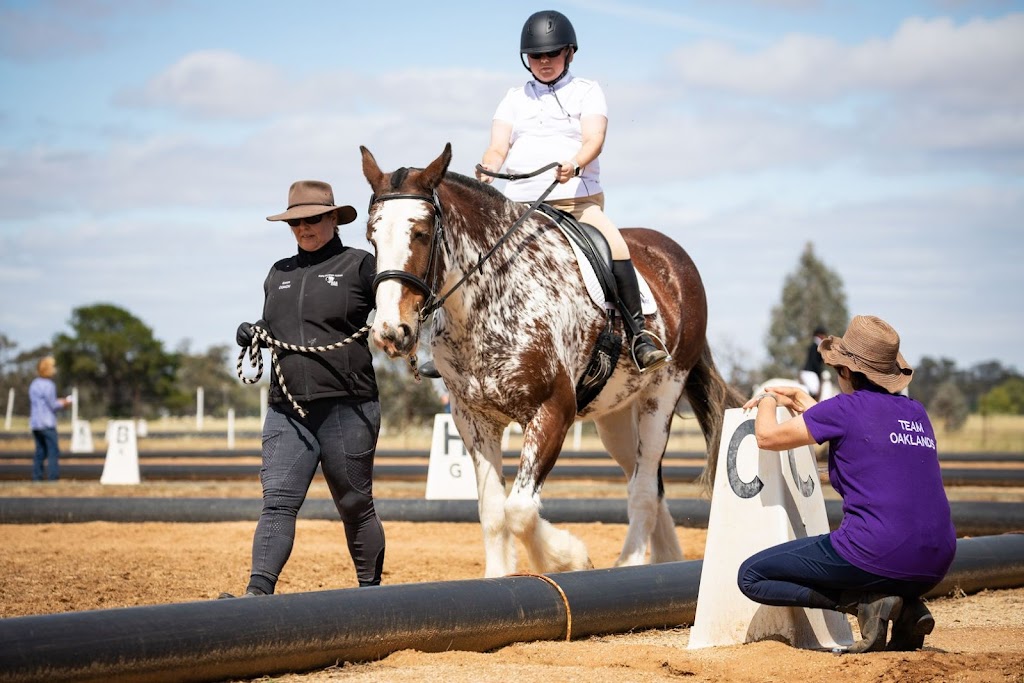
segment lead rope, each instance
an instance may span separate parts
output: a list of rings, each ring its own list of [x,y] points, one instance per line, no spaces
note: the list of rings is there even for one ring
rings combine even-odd
[[[355,341],[364,336],[371,329],[371,325],[366,325],[349,337],[338,342],[325,346],[306,347],[292,344],[275,339],[265,330],[259,326],[252,326],[252,340],[249,346],[242,348],[239,354],[236,370],[239,378],[246,384],[254,384],[261,379],[263,372],[263,360],[260,351],[260,341],[270,348],[271,358],[271,363],[282,391],[290,401],[292,406],[301,417],[307,417],[307,411],[299,405],[287,388],[277,357],[277,348],[303,353],[322,353],[342,347]],[[256,368],[256,374],[251,379],[245,376],[243,370],[243,361],[248,352],[250,367]],[[418,379],[415,363],[415,356],[409,358]]]

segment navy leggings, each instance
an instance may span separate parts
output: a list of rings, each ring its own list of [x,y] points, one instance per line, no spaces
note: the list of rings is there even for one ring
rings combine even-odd
[[[907,581],[885,577],[860,569],[838,555],[832,545],[828,533],[787,542],[756,553],[741,564],[738,574],[738,585],[741,592],[751,600],[765,605],[806,607],[836,610],[840,603],[840,596],[844,591],[863,592],[875,592],[907,598],[917,598],[935,586],[936,582]]]
[[[32,430],[35,443],[35,452],[33,460],[32,481],[40,481],[44,480],[44,463],[48,462],[48,479],[52,481],[59,479],[59,460],[60,454],[58,436],[56,428],[45,428]]]
[[[308,416],[304,419],[282,406],[269,405],[263,432],[262,468],[260,474],[263,490],[263,509],[253,538],[252,567],[249,588],[271,594],[293,548],[296,518],[319,464],[343,523],[349,550],[360,586],[377,585],[381,582],[385,545],[383,526],[375,510],[372,493],[372,478],[375,450],[380,424],[380,406],[377,400],[351,405],[332,400],[319,400],[307,404]]]

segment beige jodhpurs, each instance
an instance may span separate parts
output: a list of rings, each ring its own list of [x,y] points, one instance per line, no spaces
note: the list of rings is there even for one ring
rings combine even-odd
[[[604,213],[604,193],[600,193],[590,196],[565,199],[550,200],[546,203],[571,214],[579,221],[591,224],[599,230],[609,243],[613,260],[629,260],[630,256],[628,248],[618,229]]]

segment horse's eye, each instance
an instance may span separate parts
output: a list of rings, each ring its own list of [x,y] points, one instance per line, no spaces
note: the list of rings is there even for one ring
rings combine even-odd
[[[429,230],[423,229],[417,229],[412,232],[412,238],[417,241],[426,242],[424,241],[429,241],[431,234]]]

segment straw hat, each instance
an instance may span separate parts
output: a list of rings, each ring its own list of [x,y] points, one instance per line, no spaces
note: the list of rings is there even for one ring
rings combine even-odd
[[[327,213],[333,210],[337,210],[338,221],[337,225],[347,224],[355,220],[358,212],[351,206],[335,206],[332,188],[328,183],[312,180],[304,180],[293,183],[290,188],[288,198],[288,207],[285,212],[267,217],[267,221],[284,221],[310,217]]]
[[[841,366],[863,374],[872,382],[893,393],[901,392],[911,382],[913,371],[899,351],[900,339],[896,331],[886,322],[875,316],[856,316],[851,321],[843,337],[829,336],[820,343],[819,350],[825,362],[834,367]]]

